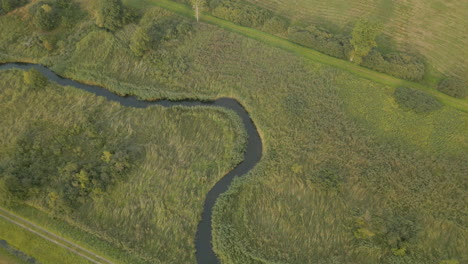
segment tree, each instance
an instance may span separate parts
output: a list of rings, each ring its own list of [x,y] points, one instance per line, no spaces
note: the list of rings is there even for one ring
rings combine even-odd
[[[195,16],[198,23],[199,19],[200,14],[206,6],[206,0],[191,0],[192,5],[195,11]]]
[[[380,25],[369,21],[365,19],[359,19],[356,23],[353,29],[351,43],[354,49],[353,50],[350,57],[350,61],[353,61],[359,65],[362,61],[362,57],[367,55],[371,50],[372,48],[377,46],[375,39],[379,33],[381,29]]]
[[[96,23],[99,27],[106,28],[112,31],[116,30],[122,26],[123,6],[121,0],[99,0],[98,3],[97,10]]]
[[[24,80],[29,86],[35,88],[33,89],[37,89],[42,88],[46,86],[48,82],[48,79],[37,70],[36,69],[32,69],[28,71],[25,71],[23,74]]]

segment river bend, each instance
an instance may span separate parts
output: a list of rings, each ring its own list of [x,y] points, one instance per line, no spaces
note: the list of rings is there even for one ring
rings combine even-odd
[[[212,214],[213,208],[218,197],[227,190],[234,178],[242,176],[249,172],[260,161],[262,154],[262,142],[259,134],[252,120],[246,110],[237,100],[230,98],[221,98],[211,101],[182,100],[178,101],[161,100],[157,101],[146,101],[140,100],[134,96],[120,96],[110,91],[98,86],[85,84],[77,81],[61,77],[43,65],[24,63],[6,63],[0,65],[0,70],[15,69],[28,70],[33,68],[37,70],[47,77],[51,81],[63,86],[71,86],[106,98],[107,100],[117,102],[126,107],[143,108],[157,105],[165,107],[180,106],[188,107],[201,106],[216,106],[225,108],[234,111],[241,119],[248,136],[246,149],[245,149],[243,161],[219,180],[207,194],[205,200],[202,214],[202,218],[198,226],[195,239],[196,253],[197,264],[215,264],[220,263],[213,250],[212,243]]]

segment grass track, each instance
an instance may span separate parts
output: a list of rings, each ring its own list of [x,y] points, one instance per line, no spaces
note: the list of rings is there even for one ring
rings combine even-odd
[[[2,208],[0,208],[0,217],[24,229],[65,249],[76,254],[76,255],[81,257],[93,263],[107,263],[111,264],[114,263],[110,261],[73,243],[50,232],[18,216],[13,214]]]
[[[427,92],[445,104],[468,113],[468,101],[459,99],[453,98],[438,91],[420,84],[399,79],[385,74],[379,73],[357,65],[350,62],[331,57],[311,49],[293,43],[289,41],[273,35],[251,28],[245,27],[205,14],[201,18],[202,21],[219,26],[227,30],[241,34],[245,36],[288,51],[311,60],[332,66],[352,73],[364,78],[393,87],[404,86]],[[142,7],[146,5],[155,5],[188,17],[193,17],[193,11],[185,5],[166,0],[147,0],[141,1],[127,0],[126,3],[135,7]]]

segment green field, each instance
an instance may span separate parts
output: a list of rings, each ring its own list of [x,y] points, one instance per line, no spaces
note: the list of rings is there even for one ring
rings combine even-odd
[[[133,94],[146,98],[212,98],[227,96],[235,97],[246,107],[260,132],[264,145],[264,156],[259,165],[243,180],[238,181],[218,203],[214,217],[214,248],[223,263],[321,263],[325,264],[344,263],[423,264],[454,260],[463,263],[468,261],[466,250],[467,200],[464,179],[468,167],[466,131],[468,127],[467,101],[450,98],[422,85],[406,82],[361,68],[347,62],[334,59],[267,34],[207,16],[202,19],[212,24],[200,23],[172,14],[164,15],[191,25],[190,32],[148,50],[140,59],[129,48],[133,34],[143,24],[131,23],[113,33],[95,28],[88,14],[73,27],[73,35],[62,28],[46,35],[64,38],[52,51],[45,50],[41,43],[32,44],[28,50],[18,48],[26,34],[45,34],[37,31],[17,15],[0,16],[1,27],[16,29],[0,33],[11,36],[0,39],[0,59],[30,61],[45,63],[59,73],[82,81],[100,84],[114,91]],[[404,107],[395,99],[395,89],[401,85],[426,91],[446,104],[427,112],[420,113]],[[185,254],[187,261],[193,261],[193,233],[184,233],[184,239],[169,241],[165,249],[171,250],[158,261],[171,264],[172,257]],[[92,222],[92,229],[135,246],[135,250],[144,250],[145,244],[131,244],[138,238],[123,232],[113,233]],[[194,113],[186,113],[183,124],[172,126],[170,136],[198,126]],[[114,220],[117,225],[123,212],[105,210],[106,213],[90,215],[80,214],[80,219]],[[225,140],[223,151],[232,151],[236,143],[225,121],[217,127]],[[113,203],[125,203],[117,186],[110,195],[95,204],[101,209]],[[147,1],[187,15],[191,12],[186,8],[168,1]],[[192,175],[193,149],[178,149]],[[147,17],[159,18],[162,10],[145,7]],[[209,145],[188,137],[199,150],[209,149]],[[144,195],[133,192],[128,201],[140,201]],[[174,159],[166,159],[150,165],[174,164]],[[180,190],[175,186],[165,195],[175,195]],[[131,187],[140,188],[141,184],[136,180]],[[233,164],[225,161],[225,171]],[[108,104],[101,111],[111,111]],[[169,223],[177,231],[177,223]],[[166,179],[173,175],[169,169]],[[213,174],[211,184],[218,178]],[[109,118],[103,113],[103,122]],[[146,178],[144,170],[139,177]]]
[[[349,31],[352,24],[360,17],[374,18],[383,23],[385,38],[382,38],[381,43],[384,47],[419,53],[427,58],[430,65],[443,74],[456,76],[467,79],[468,74],[468,67],[466,63],[468,55],[463,51],[468,44],[468,37],[466,29],[468,22],[466,15],[468,5],[467,1],[421,0],[416,1],[364,0],[355,0],[351,1],[341,0],[320,1],[316,0],[247,0],[247,1],[266,8],[297,21],[308,22],[320,25],[335,31]]]

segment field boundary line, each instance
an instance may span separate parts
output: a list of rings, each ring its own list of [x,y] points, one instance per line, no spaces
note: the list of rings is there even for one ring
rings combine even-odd
[[[109,260],[90,251],[72,242],[49,231],[31,222],[4,209],[0,207],[0,216],[6,220],[27,230],[47,240],[80,256],[84,258],[93,263],[100,264],[102,263],[115,264]],[[85,252],[84,254],[78,251],[78,250]],[[64,245],[68,243],[70,245]],[[87,254],[90,256],[84,255]],[[100,261],[95,260],[99,259]],[[36,230],[32,229],[35,228]]]

